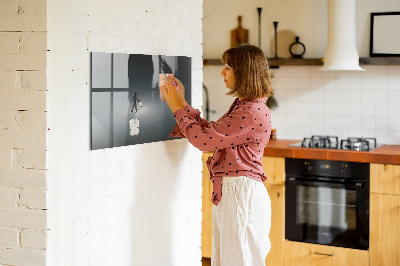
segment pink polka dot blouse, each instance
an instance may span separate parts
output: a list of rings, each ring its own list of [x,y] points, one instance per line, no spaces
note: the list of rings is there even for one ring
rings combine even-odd
[[[270,138],[271,122],[270,111],[266,105],[267,97],[263,98],[235,100],[228,111],[217,122],[209,122],[200,117],[200,111],[188,105],[184,109],[180,109],[174,112],[174,116],[178,122],[177,126],[173,130],[169,137],[186,137],[191,144],[202,151],[214,151],[214,155],[207,160],[207,166],[210,173],[210,178],[213,183],[212,203],[217,206],[220,201],[222,195],[221,182],[222,178],[226,176],[245,176],[263,182],[265,181],[267,177],[264,172],[261,162],[264,150]]]

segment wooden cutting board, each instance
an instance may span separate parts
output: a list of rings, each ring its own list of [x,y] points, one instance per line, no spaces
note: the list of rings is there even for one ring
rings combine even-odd
[[[240,16],[238,16],[238,26],[236,29],[232,30],[231,31],[231,48],[235,47],[239,44],[241,44],[248,43],[249,37],[249,31],[241,26],[242,17]]]

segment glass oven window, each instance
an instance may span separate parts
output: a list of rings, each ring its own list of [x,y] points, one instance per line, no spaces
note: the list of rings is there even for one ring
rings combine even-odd
[[[298,205],[297,224],[305,224],[309,226],[326,227],[339,229],[341,230],[356,229],[356,191],[343,188],[317,187],[310,186],[298,186],[297,201]]]

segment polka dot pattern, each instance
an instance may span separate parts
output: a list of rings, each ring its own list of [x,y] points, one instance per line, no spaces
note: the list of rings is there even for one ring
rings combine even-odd
[[[207,166],[210,172],[210,178],[213,184],[213,193],[211,201],[216,206],[221,199],[222,194],[221,187],[221,181],[224,176],[246,176],[252,179],[264,182],[267,178],[263,170],[261,159],[263,155],[263,151],[269,140],[269,133],[271,129],[271,123],[270,112],[265,103],[268,98],[259,98],[257,99],[251,99],[235,100],[228,111],[217,122],[209,122],[200,117],[200,111],[195,109],[189,105],[182,109],[177,110],[174,115],[179,124],[173,130],[170,136],[174,137],[183,135],[188,139],[193,146],[203,151],[215,151],[214,155],[207,160]]]

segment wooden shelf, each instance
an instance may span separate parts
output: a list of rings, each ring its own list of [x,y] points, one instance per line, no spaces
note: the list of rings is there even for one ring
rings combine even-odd
[[[322,65],[322,59],[320,58],[277,58],[279,59],[272,58],[268,58],[268,62],[270,67],[278,67],[281,65]],[[204,59],[203,61],[203,65],[222,65],[222,63],[220,59]]]
[[[210,65],[223,65],[220,59],[203,59],[203,66]]]
[[[279,58],[277,59],[273,58],[269,58],[268,60],[270,67],[278,67],[282,65],[323,65],[322,59],[320,58]]]
[[[360,61],[360,65],[400,65],[400,57],[368,57],[366,58],[360,58],[359,63]]]
[[[277,59],[273,58],[269,58],[268,60],[270,68],[275,68],[280,66],[299,65],[323,65],[323,58],[279,58]],[[359,59],[360,65],[400,65],[400,57],[368,57]],[[222,65],[221,59],[203,59],[203,66],[210,65]]]

